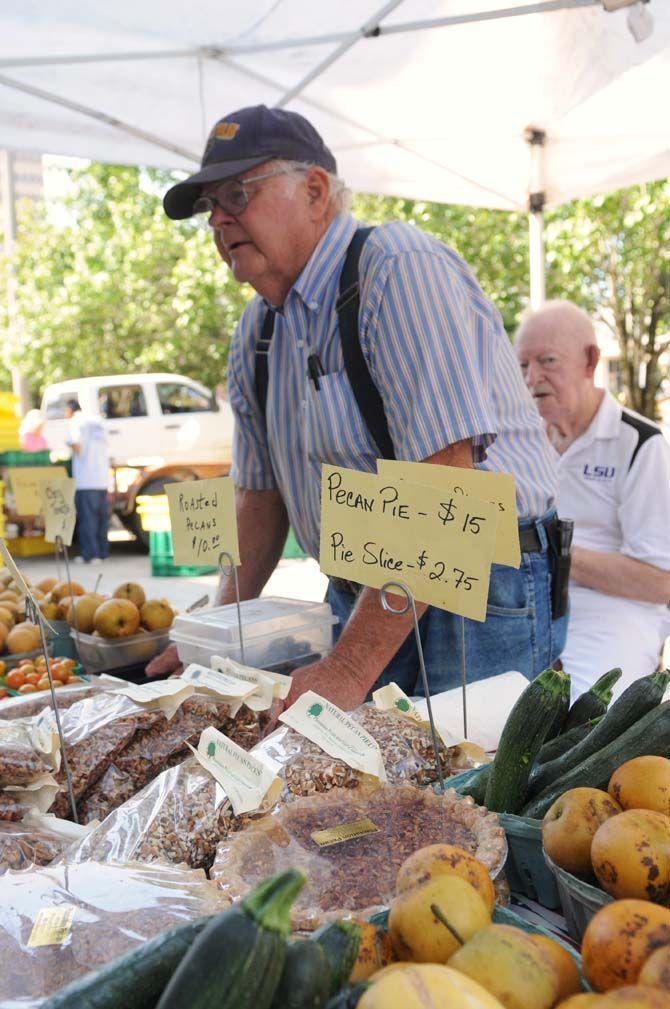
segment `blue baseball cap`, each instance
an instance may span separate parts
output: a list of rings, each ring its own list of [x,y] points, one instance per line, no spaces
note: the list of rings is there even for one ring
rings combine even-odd
[[[173,220],[185,219],[193,215],[194,204],[200,195],[203,185],[236,177],[257,165],[276,159],[303,162],[320,166],[330,173],[337,173],[336,160],[314,127],[302,116],[294,112],[259,105],[242,109],[231,113],[217,122],[210,133],[202,159],[200,171],[169,189],[164,197],[163,203],[166,214]]]

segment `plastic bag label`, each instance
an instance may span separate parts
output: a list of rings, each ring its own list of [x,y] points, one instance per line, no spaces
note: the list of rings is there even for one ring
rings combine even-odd
[[[423,718],[415,706],[398,685],[393,682],[373,692],[372,697],[376,708],[382,711],[391,711],[418,723],[423,723]]]
[[[345,842],[360,837],[379,832],[379,828],[368,818],[358,820],[317,831],[311,833],[311,837],[319,847],[327,847]]]
[[[343,711],[329,701],[312,691],[307,691],[278,719],[293,728],[319,746],[331,756],[341,760],[354,769],[370,775],[386,783],[387,778],[380,749],[375,739]]]
[[[197,750],[192,751],[201,765],[221,784],[230,800],[234,813],[238,815],[258,809],[263,805],[273,805],[281,793],[282,785],[273,770],[252,754],[246,751],[213,727],[208,727],[201,734]]]
[[[231,718],[236,715],[241,705],[256,689],[256,684],[228,672],[200,665],[192,662],[184,671],[181,678],[190,683],[197,689],[213,695],[231,705]]]
[[[53,945],[63,945],[69,937],[76,907],[69,905],[63,905],[59,907],[41,908],[36,917],[27,944],[30,948]]]
[[[227,657],[212,656],[211,660],[213,668],[217,670],[240,679],[246,680],[255,685],[255,692],[243,702],[253,711],[263,711],[269,708],[273,699],[278,698],[285,699],[290,691],[292,682],[291,677],[281,674],[243,665]]]
[[[172,718],[183,702],[194,693],[195,689],[192,684],[183,682],[181,678],[177,678],[140,685],[128,683],[114,692],[126,696],[138,705],[161,710],[169,721]]]

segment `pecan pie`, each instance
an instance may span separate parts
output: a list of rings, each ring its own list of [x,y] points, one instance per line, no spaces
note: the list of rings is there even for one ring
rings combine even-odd
[[[435,843],[452,843],[474,854],[494,876],[502,869],[506,855],[505,833],[496,816],[450,790],[441,795],[409,785],[382,785],[375,789],[333,790],[325,795],[301,798],[245,825],[244,831],[232,833],[219,844],[211,873],[230,901],[238,901],[262,878],[292,866],[303,870],[308,880],[294,907],[293,924],[295,929],[312,930],[322,922],[351,912],[364,917],[387,906],[394,893],[397,874],[401,863],[418,848]],[[321,848],[312,836],[315,832],[368,819],[378,830]]]

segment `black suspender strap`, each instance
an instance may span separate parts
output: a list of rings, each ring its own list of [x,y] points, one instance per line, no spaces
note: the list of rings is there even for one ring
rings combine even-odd
[[[268,309],[263,320],[261,335],[256,345],[255,356],[255,382],[257,398],[262,412],[265,418],[269,378],[268,369],[268,356],[274,331],[275,313],[272,309]]]
[[[336,305],[339,321],[339,330],[345,369],[360,411],[369,431],[377,446],[381,457],[388,459],[396,459],[381,396],[372,378],[360,344],[359,321],[360,294],[358,268],[361,251],[368,236],[373,229],[369,227],[356,230],[349,245],[340,277],[340,294]]]
[[[361,251],[366,240],[373,228],[367,227],[356,231],[348,247],[340,277],[339,296],[336,305],[339,323],[339,331],[345,369],[361,414],[381,456],[387,459],[395,459],[395,454],[381,397],[371,375],[361,348],[358,322],[360,303],[358,268]],[[268,356],[274,331],[275,311],[268,309],[264,318],[260,338],[257,343],[255,353],[255,382],[257,398],[262,412],[265,417],[268,388]]]

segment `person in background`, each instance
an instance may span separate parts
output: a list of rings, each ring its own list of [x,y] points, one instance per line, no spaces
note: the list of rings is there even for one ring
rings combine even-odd
[[[559,456],[558,510],[561,517],[575,521],[570,590],[570,613],[566,648],[562,655],[563,668],[571,675],[574,695],[583,692],[607,669],[620,666],[624,673],[616,688],[618,694],[633,680],[655,670],[667,631],[670,594],[670,448],[657,425],[620,405],[611,394],[595,385],[594,376],[600,353],[590,316],[568,301],[551,301],[525,319],[516,335],[515,345],[521,369]]]
[[[242,599],[258,597],[281,555],[290,523],[303,550],[316,559],[319,553],[321,467],[326,463],[375,473],[380,442],[390,441],[397,459],[512,473],[516,479],[522,559],[520,570],[493,565],[486,622],[465,621],[469,679],[481,679],[516,668],[532,679],[556,658],[564,645],[566,617],[551,618],[552,558],[548,545],[557,527],[554,505],[556,479],[554,454],[521,377],[498,311],[485,296],[466,264],[450,249],[414,226],[392,221],[365,233],[349,212],[349,192],[338,177],[335,158],[313,126],[295,112],[256,106],[231,113],[212,128],[199,172],[168,190],[163,202],[168,216],[178,220],[201,214],[208,220],[217,250],[239,283],[249,283],[258,294],[247,305],[233,337],[229,362],[229,395],[235,417],[234,474],[241,559],[239,582]],[[374,687],[393,681],[409,694],[423,693],[410,617],[390,616],[381,610],[378,591],[331,577],[327,599],[344,627],[330,655],[293,673],[289,705],[310,688],[347,711],[362,703]],[[418,606],[430,689],[435,693],[460,684],[462,619],[437,608]],[[361,238],[358,284],[346,291],[360,290],[360,305],[340,327],[337,304],[342,270]],[[354,338],[367,394],[357,398],[343,355],[343,340]],[[148,675],[166,673],[178,662],[173,648],[149,664]],[[217,603],[233,602],[233,582],[223,578]],[[366,408],[378,402],[374,427],[386,424],[386,437],[373,427]],[[261,392],[263,370],[267,376],[266,397]]]
[[[72,475],[75,481],[75,504],[77,516],[77,526],[81,555],[75,558],[76,563],[101,562],[109,556],[108,535],[109,512],[108,506],[109,458],[105,432],[102,421],[96,417],[83,415],[77,400],[73,399],[66,404],[65,415],[70,421],[67,442],[72,452]]]
[[[22,420],[19,427],[19,438],[22,451],[29,452],[39,452],[48,450],[48,444],[42,433],[45,421],[39,409],[31,409]]]

